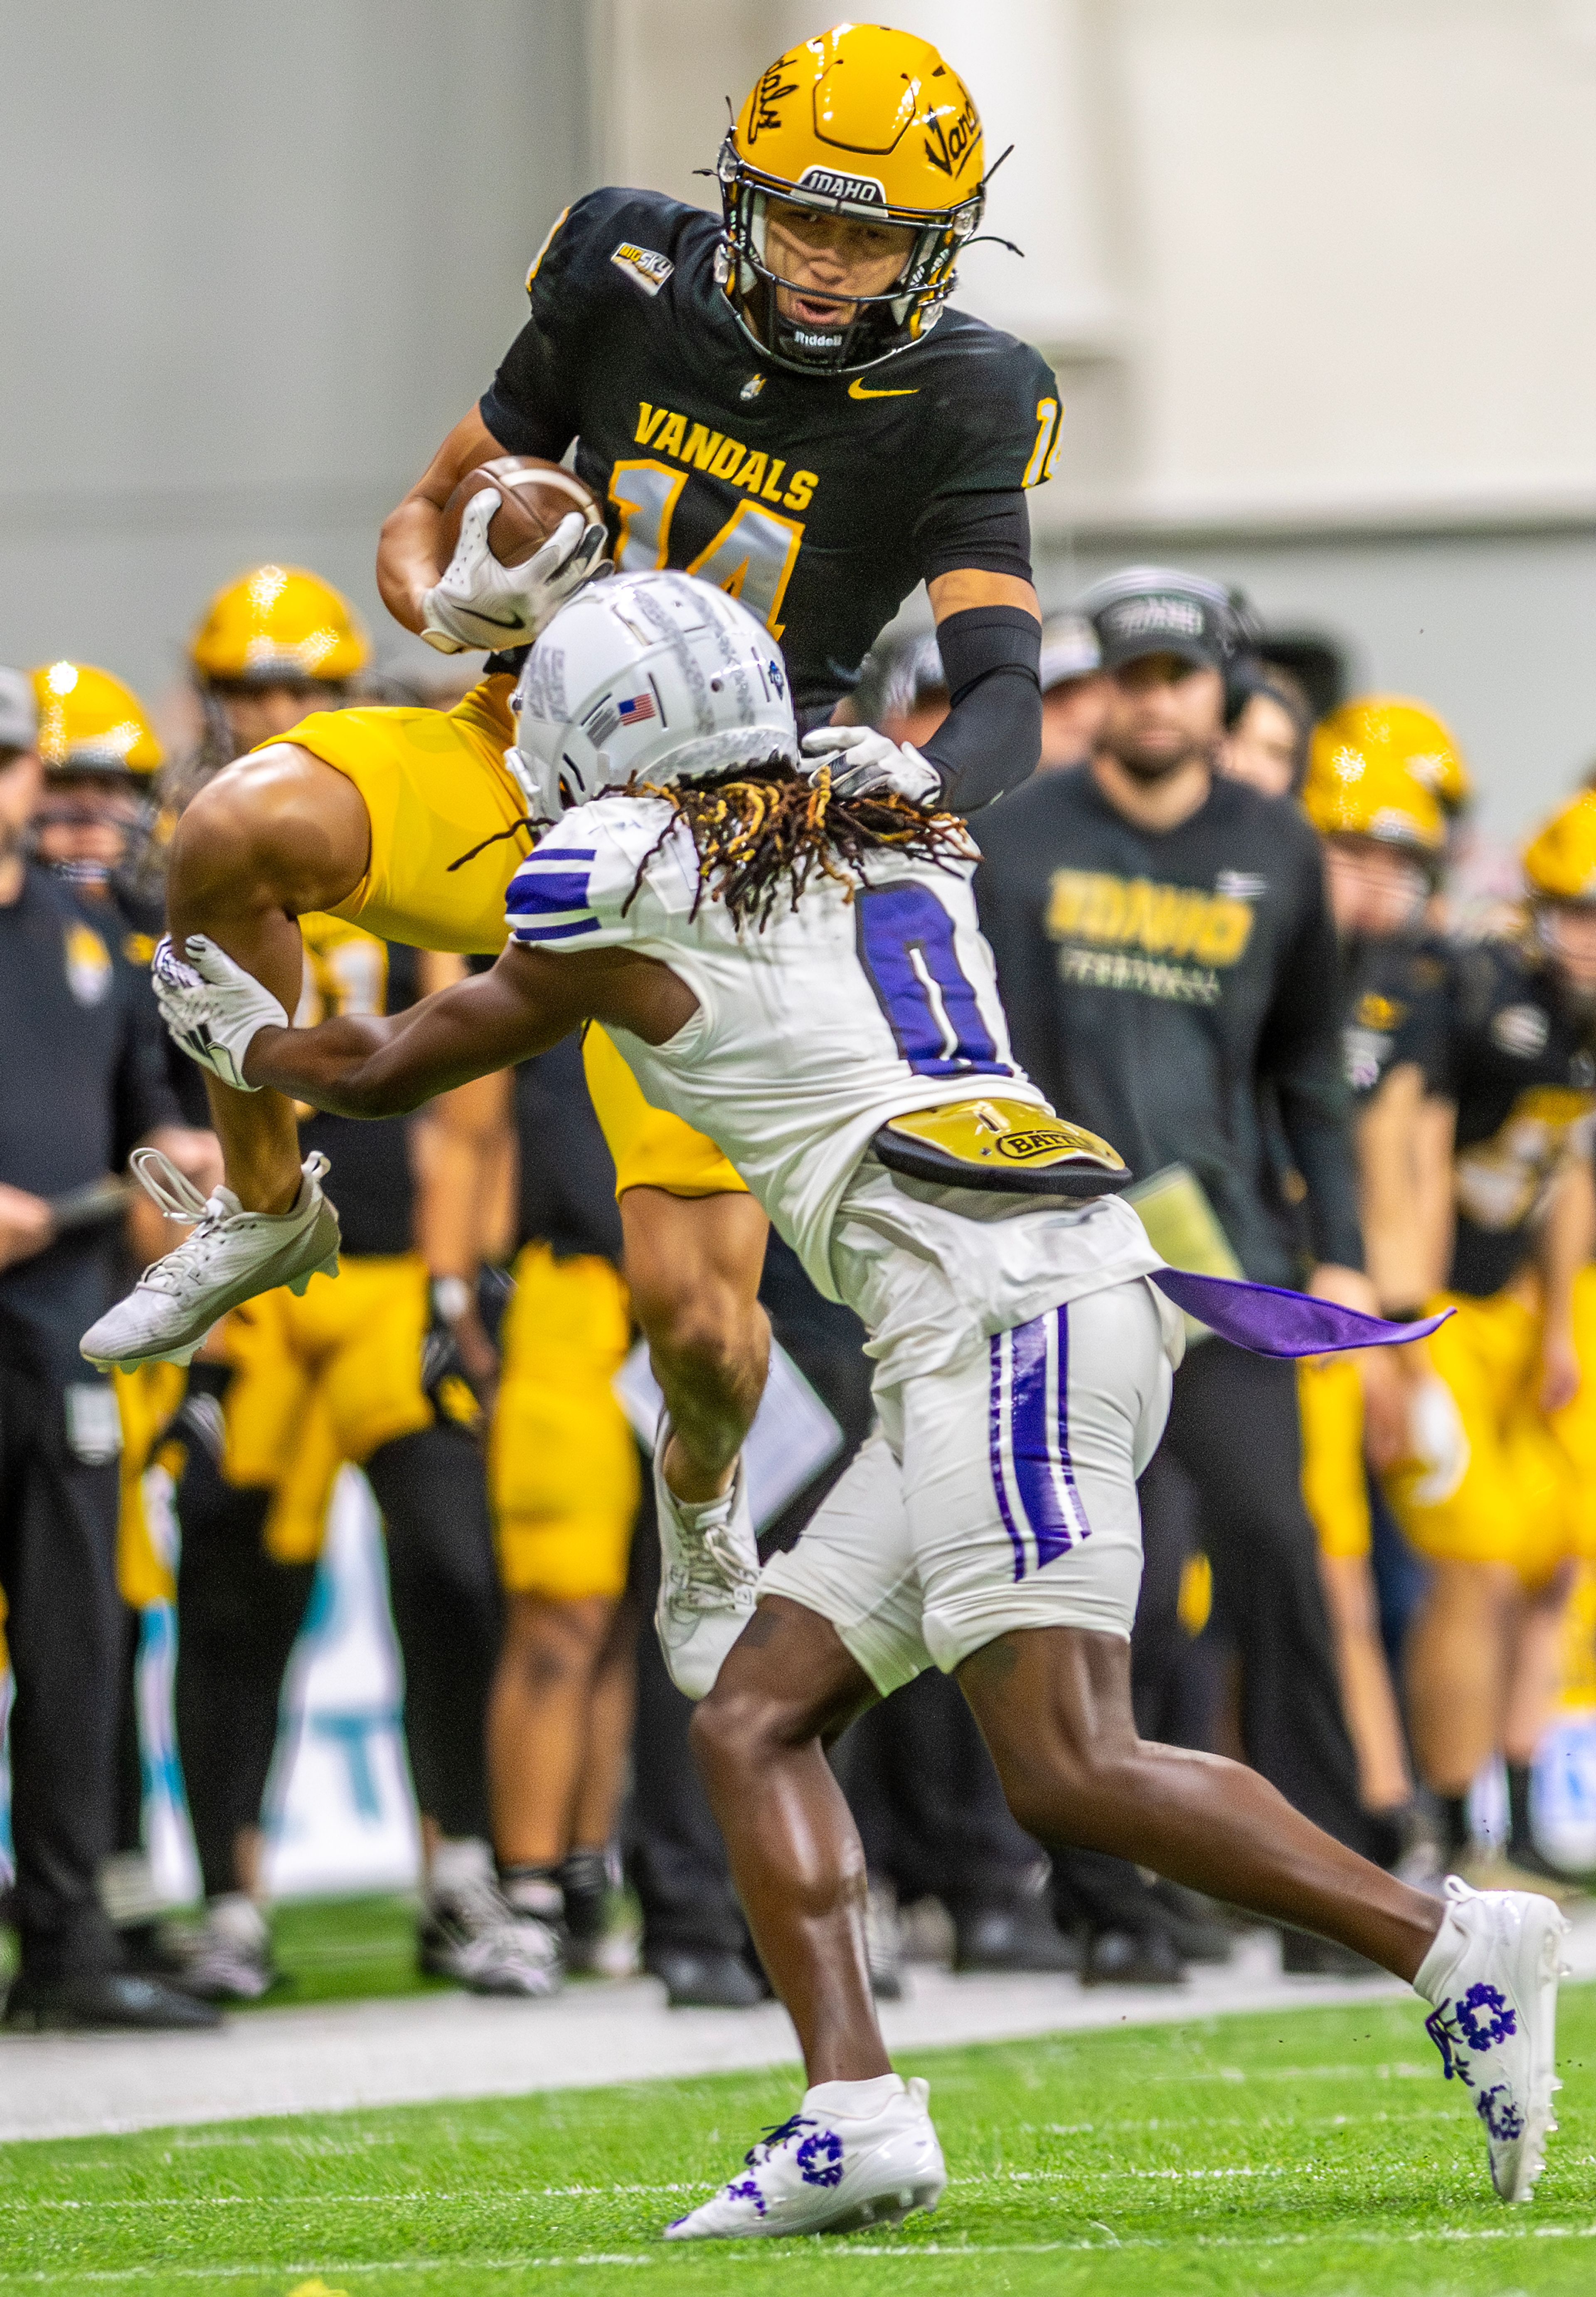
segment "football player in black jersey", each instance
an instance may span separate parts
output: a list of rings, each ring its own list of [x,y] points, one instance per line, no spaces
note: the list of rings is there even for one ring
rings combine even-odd
[[[1444,1804],[1452,1860],[1468,1851],[1468,1788],[1485,1760],[1503,1752],[1509,1766],[1511,1863],[1541,1871],[1529,1822],[1529,1766],[1556,1688],[1559,1633],[1573,1557],[1592,1552],[1596,1480],[1596,1273],[1589,1264],[1596,1225],[1591,1137],[1596,1116],[1596,794],[1581,793],[1530,844],[1524,859],[1531,901],[1522,940],[1485,942],[1454,954],[1439,1026],[1419,1032],[1410,1057],[1422,1059],[1445,1126],[1441,1152],[1427,1158],[1428,1231],[1444,1245],[1433,1280],[1457,1313],[1426,1346],[1432,1376],[1416,1395],[1411,1454],[1386,1484],[1403,1528],[1435,1567],[1408,1650],[1411,1719],[1419,1770]]]
[[[893,786],[969,811],[1031,770],[1040,750],[1039,613],[1031,580],[1024,490],[1050,474],[1061,410],[1055,379],[1034,350],[946,305],[984,201],[981,127],[970,95],[934,48],[909,34],[845,24],[789,50],[764,71],[728,134],[719,161],[722,218],[648,192],[600,190],[559,218],[528,272],[531,317],[493,381],[384,526],[377,576],[391,612],[445,648],[529,642],[608,546],[622,568],[676,565],[718,581],[758,613],[781,645],[802,724],[840,788]],[[356,711],[309,720],[202,793],[174,842],[169,907],[175,934],[208,933],[292,1008],[302,963],[297,916],[329,910],[387,938],[437,948],[497,952],[526,801],[506,765],[514,664],[493,660],[484,682],[451,713]],[[674,1432],[665,1499],[687,1505],[686,1535],[698,1541],[736,1504],[733,1464],[762,1384],[767,1333],[755,1300],[767,1224],[713,1145],[646,1104],[599,1033],[590,1034],[588,1082],[617,1165],[633,1304],[649,1338]],[[92,1360],[126,1363],[182,1352],[226,1305],[322,1264],[334,1239],[314,1173],[302,1169],[292,1104],[216,1083],[210,1090],[241,1213],[207,1260],[169,1272],[160,1295],[133,1294],[84,1338]],[[468,469],[506,450],[560,457],[573,449],[577,469],[607,506],[605,532],[573,515],[524,568],[501,567],[485,546],[491,491],[468,507],[453,562],[438,564],[442,506]],[[921,579],[928,584],[953,706],[923,756],[863,727],[827,726],[884,622]]]

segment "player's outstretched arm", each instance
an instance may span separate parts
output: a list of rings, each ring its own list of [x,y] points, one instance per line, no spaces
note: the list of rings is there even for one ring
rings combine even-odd
[[[589,1018],[613,1023],[656,1043],[675,1033],[697,1010],[693,992],[662,964],[621,949],[562,956],[511,944],[490,972],[453,984],[391,1018],[341,1017],[307,1030],[292,1028],[282,1006],[213,943],[194,936],[181,959],[167,940],[159,946],[151,975],[169,1031],[191,1056],[214,1070],[222,1063],[250,1091],[269,1086],[332,1113],[369,1118],[405,1114],[435,1096],[547,1050]]]

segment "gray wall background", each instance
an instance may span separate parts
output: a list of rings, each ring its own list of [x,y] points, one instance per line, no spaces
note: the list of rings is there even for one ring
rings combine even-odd
[[[378,523],[455,419],[473,402],[524,313],[522,277],[549,219],[581,185],[587,139],[580,0],[284,0],[260,10],[226,0],[53,0],[48,7],[0,11],[0,659],[26,663],[63,654],[100,661],[154,695],[178,670],[185,635],[213,588],[263,557],[309,564],[354,596],[386,654],[411,644],[379,609],[371,570]]]
[[[1450,717],[1481,781],[1485,829],[1512,838],[1556,800],[1596,753],[1596,0],[991,0],[975,15],[943,0],[898,0],[895,19],[942,41],[983,105],[991,154],[1017,139],[989,220],[1028,248],[1027,262],[979,251],[961,301],[1037,338],[1057,361],[1068,407],[1057,479],[1034,501],[1039,581],[1049,605],[1125,557],[1171,556],[1246,584],[1269,617],[1341,638],[1370,683],[1423,695]],[[213,588],[264,556],[310,564],[352,594],[388,661],[433,661],[380,610],[371,573],[377,524],[452,422],[474,400],[522,317],[524,267],[557,210],[596,180],[645,181],[699,199],[728,95],[817,21],[790,0],[290,0],[265,11],[217,0],[58,0],[0,12],[0,659],[26,663],[65,653],[104,662],[156,702],[180,673],[185,636]]]

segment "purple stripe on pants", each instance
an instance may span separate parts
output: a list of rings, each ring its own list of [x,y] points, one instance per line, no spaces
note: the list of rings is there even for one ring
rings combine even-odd
[[[998,1506],[1015,1553],[1014,1578],[1017,1581],[1025,1575],[1025,1554],[1024,1542],[1010,1505],[1003,1455],[1004,1418],[1003,1377],[1005,1350],[1009,1336],[1004,1333],[992,1334],[989,1346],[990,1378],[989,1405],[989,1456],[991,1477]]]
[[[1050,1437],[1049,1424],[1049,1387],[1048,1353],[1049,1328],[1062,1325],[1066,1311],[1056,1310],[1016,1329],[1012,1334],[1013,1366],[1010,1424],[1015,1477],[1022,1506],[1035,1540],[1039,1569],[1073,1546],[1073,1530],[1059,1471],[1058,1451],[1064,1448],[1067,1429],[1066,1408],[1062,1389],[1067,1349],[1061,1331],[1058,1343],[1059,1394],[1057,1433]]]

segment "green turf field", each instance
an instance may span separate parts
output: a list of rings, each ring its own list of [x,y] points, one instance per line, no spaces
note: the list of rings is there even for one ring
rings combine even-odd
[[[728,2174],[743,2145],[795,2103],[791,2076],[777,2072],[99,2139],[0,2146],[0,2296],[24,2288],[348,2297],[479,2297],[514,2291],[787,2292],[861,2297],[867,2293],[1082,2293],[1082,2297],[1396,2297],[1596,2290],[1596,1987],[1565,1994],[1562,2126],[1534,2206],[1509,2213],[1488,2194],[1475,2120],[1443,2080],[1415,2005],[1391,2003],[964,2049],[922,2056],[953,2180],[940,2212],[893,2235],[667,2250],[658,2228]]]

